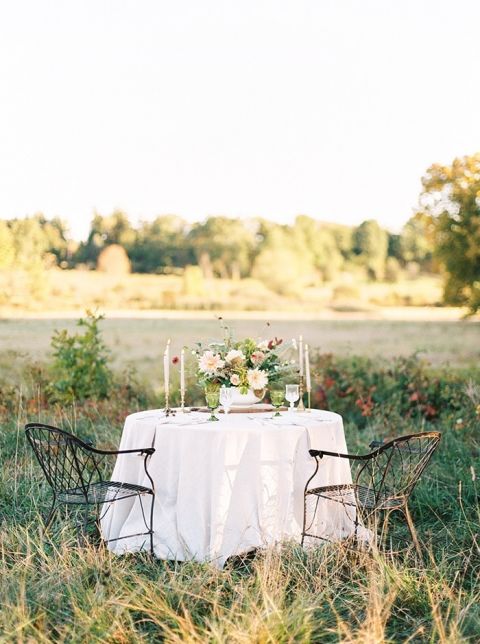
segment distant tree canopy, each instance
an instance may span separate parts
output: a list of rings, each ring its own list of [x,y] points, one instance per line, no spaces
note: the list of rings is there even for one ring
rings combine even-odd
[[[295,280],[304,283],[333,280],[338,273],[355,267],[364,271],[365,277],[373,280],[384,279],[388,263],[390,278],[409,262],[417,262],[421,270],[432,270],[435,266],[433,251],[432,217],[426,213],[415,215],[405,226],[401,234],[389,234],[373,220],[365,221],[357,227],[322,222],[305,215],[299,215],[293,225],[280,225],[260,218],[243,220],[221,216],[214,216],[193,224],[176,215],[161,215],[150,221],[142,221],[135,228],[125,213],[118,210],[107,216],[94,214],[87,240],[78,244],[69,239],[65,224],[59,219],[46,220],[41,214],[23,219],[0,220],[0,270],[12,267],[21,268],[44,264],[46,257],[61,267],[83,266],[92,269],[116,264],[126,271],[129,264],[134,273],[165,273],[183,270],[187,266],[199,266],[204,277],[237,278],[255,276],[280,292],[286,289],[285,282]],[[118,252],[104,254],[110,246],[122,247],[125,254],[122,261]]]
[[[452,166],[431,165],[423,181],[420,210],[409,219],[401,231],[393,233],[385,230],[372,218],[355,227],[325,222],[300,214],[291,225],[282,225],[260,218],[244,219],[213,215],[201,222],[191,223],[176,215],[161,215],[150,221],[142,221],[134,226],[124,211],[117,210],[108,215],[94,214],[86,241],[77,244],[70,239],[65,224],[58,218],[48,220],[40,214],[22,219],[0,220],[0,271],[35,268],[56,264],[63,268],[81,267],[109,271],[147,273],[183,273],[188,266],[184,289],[200,293],[205,287],[205,279],[217,277],[234,279],[252,277],[259,279],[272,289],[280,293],[333,280],[344,272],[355,272],[359,279],[396,281],[401,275],[414,276],[421,272],[446,272],[445,302],[467,305],[474,311],[480,308],[480,155],[455,160]]]
[[[353,252],[357,256],[359,264],[365,267],[370,277],[377,280],[384,278],[388,247],[388,235],[386,231],[380,227],[378,223],[374,220],[366,220],[355,229],[353,237]]]
[[[447,303],[458,305],[468,305],[472,314],[480,309],[480,152],[473,155],[455,159],[451,165],[447,166],[436,164],[430,166],[422,180],[423,188],[420,200],[422,210],[418,216],[423,221],[432,222],[428,237],[433,238],[433,253],[444,268],[446,275],[444,298]]]
[[[195,224],[187,237],[200,266],[204,264],[207,269],[223,277],[229,277],[238,278],[242,276],[247,276],[250,272],[256,247],[256,226],[249,226],[249,222],[238,219],[232,219],[225,217],[210,217],[204,222]]]
[[[187,222],[180,217],[173,215],[166,215],[155,218],[152,222],[141,222],[139,227],[131,244],[126,245],[126,249],[132,262],[133,272],[150,273],[160,273],[168,269],[182,267],[195,263],[195,256],[193,250],[187,242],[187,238],[190,228]]]
[[[434,270],[435,234],[435,220],[431,215],[425,212],[418,212],[406,223],[399,239],[400,255],[407,262],[417,262],[425,269]]]
[[[68,238],[66,225],[58,218],[48,220],[41,214],[21,219],[0,220],[0,269],[10,269],[14,268],[23,270],[36,269],[46,263],[49,257],[60,266],[67,261],[72,246]]]
[[[129,222],[128,216],[121,211],[116,210],[109,216],[105,217],[95,213],[92,221],[87,241],[80,244],[74,259],[74,264],[84,263],[93,267],[96,265],[99,255],[103,248],[111,244],[118,244],[122,246],[126,249],[135,242],[136,232]]]
[[[14,236],[11,227],[7,222],[0,220],[0,270],[10,268],[13,264],[15,257]]]
[[[311,253],[306,245],[301,232],[296,228],[292,231],[290,227],[273,224],[267,225],[262,221],[261,230],[261,236],[262,242],[252,268],[252,276],[260,280],[270,288],[279,293],[298,293],[301,288],[306,285],[314,270]]]
[[[296,218],[295,225],[295,230],[297,234],[298,246],[308,250],[309,258],[315,269],[320,272],[323,280],[327,281],[333,278],[339,271],[344,263],[344,257],[343,253],[347,246],[340,244],[341,234],[336,235],[335,227],[323,224],[305,215],[301,215]],[[338,232],[342,229],[339,227]]]

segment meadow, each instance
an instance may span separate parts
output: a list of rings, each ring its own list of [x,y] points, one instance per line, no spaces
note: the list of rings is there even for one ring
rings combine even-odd
[[[459,368],[476,366],[480,358],[480,321],[426,320],[387,320],[349,319],[338,314],[336,319],[310,319],[304,314],[303,319],[286,314],[281,317],[266,313],[245,313],[243,317],[231,312],[223,320],[237,336],[267,337],[274,336],[288,340],[303,334],[305,342],[318,351],[344,356],[359,355],[382,359],[410,355],[417,351],[435,366]],[[142,374],[157,376],[161,367],[161,358],[166,339],[171,338],[173,350],[179,352],[182,346],[193,347],[198,340],[205,342],[222,336],[221,324],[213,313],[190,315],[180,313],[157,313],[151,317],[108,317],[102,322],[103,336],[112,353],[112,360],[119,369],[131,364]],[[75,330],[77,316],[68,318],[8,318],[0,319],[0,359],[9,370],[33,360],[43,360],[48,356],[51,336],[55,329]]]
[[[373,313],[382,307],[402,306],[439,307],[442,302],[442,278],[438,275],[415,275],[409,278],[405,272],[394,282],[370,281],[363,274],[341,273],[332,281],[322,282],[317,279],[299,283],[295,279],[287,278],[282,282],[280,290],[272,290],[262,281],[250,277],[241,279],[205,278],[198,267],[192,266],[166,275],[152,274],[117,274],[91,270],[50,268],[42,269],[0,271],[0,313],[13,312],[20,316],[25,312],[80,311],[90,308],[100,307],[104,310],[157,311],[161,310],[202,311],[230,310],[235,311],[269,311],[276,310],[294,313],[300,310],[307,314],[325,311]]]
[[[116,370],[130,364],[140,372],[139,380],[123,390],[121,374],[107,401],[87,401],[74,406],[49,404],[43,395],[50,335],[54,328],[73,327],[75,320],[3,320],[0,329],[0,642],[213,642],[217,643],[340,642],[376,643],[387,642],[477,642],[480,634],[480,515],[478,481],[480,475],[478,323],[470,322],[303,321],[273,320],[267,334],[288,337],[302,333],[320,355],[313,360],[316,391],[327,390],[327,403],[342,413],[350,452],[365,450],[372,439],[435,428],[443,433],[441,444],[412,497],[411,509],[424,552],[423,562],[414,554],[401,521],[394,524],[396,538],[389,550],[355,553],[336,543],[306,551],[294,543],[285,543],[244,560],[231,560],[221,572],[207,564],[152,561],[148,555],[114,557],[103,545],[78,545],[69,522],[60,522],[48,540],[43,537],[38,514],[48,506],[49,493],[22,435],[24,422],[35,419],[60,425],[101,446],[117,447],[125,414],[139,408],[158,404],[158,392],[141,384],[160,379],[159,358],[167,335],[179,349],[182,343],[219,335],[219,326],[216,320],[109,319],[102,322],[105,338],[116,357]],[[265,335],[263,321],[237,320],[234,325],[238,334]],[[376,403],[366,414],[355,398],[372,391]],[[423,349],[433,367],[406,356]],[[435,415],[427,411],[430,405],[436,405]]]

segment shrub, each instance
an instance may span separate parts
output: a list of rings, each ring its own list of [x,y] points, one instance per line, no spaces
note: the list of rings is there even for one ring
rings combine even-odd
[[[348,358],[337,358],[330,354],[321,354],[313,362],[314,383],[313,400],[314,406],[336,411],[359,427],[365,427],[369,418],[383,422],[388,429],[389,424],[415,419],[422,421],[434,422],[442,418],[454,417],[465,404],[466,399],[464,379],[445,372],[438,376],[428,368],[428,363],[415,354],[409,357],[395,358],[387,365],[379,366],[367,358],[353,356]]]
[[[121,275],[129,274],[131,271],[131,264],[127,254],[123,247],[117,244],[110,244],[103,249],[98,256],[97,265],[97,270],[108,274]]]
[[[394,283],[398,282],[402,272],[400,264],[398,260],[394,257],[388,257],[386,261],[385,274],[385,279],[387,282]]]
[[[99,399],[106,398],[111,390],[113,379],[112,373],[108,365],[109,352],[100,334],[99,323],[103,316],[87,311],[87,316],[78,321],[78,326],[83,328],[86,332],[69,335],[66,329],[55,331],[51,343],[54,358],[50,371],[52,380],[47,388],[47,394],[50,400],[56,402],[67,403],[89,399]]]

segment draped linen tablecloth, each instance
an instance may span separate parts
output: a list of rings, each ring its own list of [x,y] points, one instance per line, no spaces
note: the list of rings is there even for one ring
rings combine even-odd
[[[347,452],[341,415],[319,410],[308,413],[287,413],[272,421],[272,413],[219,415],[220,422],[206,422],[207,415],[199,412],[167,419],[160,410],[131,414],[126,419],[120,446],[121,450],[153,446],[156,450],[147,466],[155,484],[154,529],[154,549],[156,556],[163,559],[209,561],[221,567],[229,557],[288,539],[300,540],[303,522],[305,484],[315,470],[315,460],[307,453],[310,448]],[[102,521],[102,530],[105,540],[146,531],[138,498],[131,497],[111,504]],[[308,531],[330,540],[343,539],[354,532],[353,514],[340,503],[319,499],[315,523]],[[324,457],[311,487],[352,482],[349,463],[344,459]],[[136,455],[119,455],[111,479],[150,487],[143,466],[143,460]],[[149,548],[146,536],[135,536],[108,543],[108,547],[117,554]],[[148,517],[150,497],[144,497],[144,506]]]

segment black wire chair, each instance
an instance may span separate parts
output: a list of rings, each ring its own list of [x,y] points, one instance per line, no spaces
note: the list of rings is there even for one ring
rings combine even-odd
[[[53,500],[51,508],[44,522],[46,532],[55,517],[59,504],[78,508],[83,506],[85,511],[82,531],[85,535],[90,507],[95,509],[95,522],[98,530],[100,521],[105,515],[113,502],[138,495],[146,532],[107,540],[109,542],[129,537],[142,536],[149,536],[151,553],[153,554],[153,517],[155,493],[153,481],[147,469],[147,460],[156,450],[152,447],[129,450],[109,451],[97,449],[64,430],[48,425],[39,423],[30,423],[25,426],[26,436],[53,492]],[[146,487],[130,483],[112,481],[105,478],[109,457],[122,454],[137,454],[143,456],[145,472],[152,486]],[[142,498],[145,494],[151,497],[149,522],[146,518]],[[100,517],[100,507],[107,503],[106,511]]]
[[[422,473],[430,460],[441,438],[441,432],[425,432],[399,437],[384,444],[375,442],[370,445],[371,449],[377,447],[370,453],[363,455],[352,455],[312,449],[308,451],[316,461],[316,469],[307,482],[304,494],[304,518],[301,543],[303,544],[306,537],[325,539],[309,532],[315,520],[319,499],[322,498],[342,504],[347,512],[354,513],[354,540],[357,542],[359,524],[374,525],[376,531],[379,525],[379,518],[383,517],[381,533],[382,538],[386,533],[390,516],[393,511],[403,514],[413,542],[420,557],[421,550],[408,505],[409,498]],[[321,459],[325,456],[347,459],[356,467],[352,477],[353,483],[309,488],[311,482],[317,474]],[[316,499],[312,518],[307,527],[307,503],[309,499]]]

